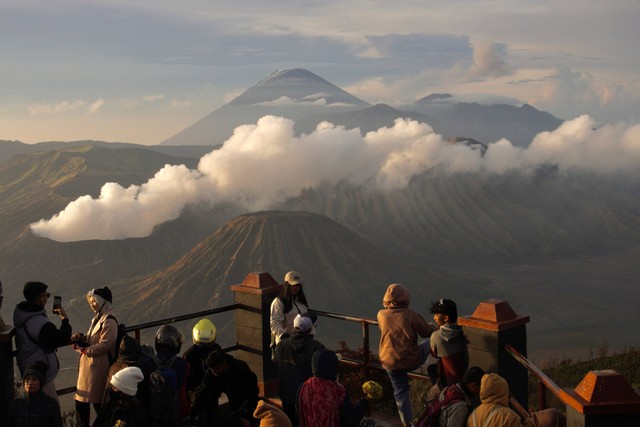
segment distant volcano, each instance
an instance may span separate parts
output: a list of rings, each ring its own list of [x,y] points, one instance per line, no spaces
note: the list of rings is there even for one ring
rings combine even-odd
[[[349,313],[369,317],[375,317],[376,301],[380,301],[388,284],[398,282],[415,284],[414,289],[428,289],[432,292],[443,287],[441,279],[429,281],[435,275],[386,253],[351,230],[324,216],[305,212],[265,211],[238,216],[230,221],[169,267],[145,278],[125,283],[114,292],[122,296],[121,310],[138,321],[184,313],[184,306],[194,311],[231,304],[232,293],[228,289],[230,284],[239,283],[251,272],[268,272],[280,283],[288,270],[296,270],[301,274],[310,305],[316,309]],[[147,307],[155,307],[153,311],[139,310],[141,304]],[[420,299],[421,292],[415,292],[416,304]]]
[[[244,124],[253,124],[261,117],[271,114],[285,117],[296,121],[329,114],[357,110],[371,105],[354,96],[307,70],[298,68],[277,71],[247,90],[230,102],[173,136],[162,142],[161,145],[211,145],[220,144],[230,137],[237,126]]]
[[[276,71],[231,101],[229,105],[240,106],[248,106],[262,103],[276,105],[279,99],[283,103],[288,101],[293,103],[325,105],[341,104],[360,108],[368,106],[368,103],[352,95],[315,74],[305,69],[297,68]]]
[[[563,121],[548,113],[537,110],[529,105],[516,106],[513,99],[488,95],[480,98],[485,100],[492,99],[492,103],[480,102],[478,97],[446,94],[433,94],[420,99],[414,103],[393,108],[382,104],[374,106],[305,69],[297,68],[276,71],[225,105],[161,143],[163,145],[220,145],[231,136],[236,127],[246,124],[254,124],[265,115],[281,116],[294,121],[296,134],[312,132],[319,122],[326,121],[344,126],[348,129],[358,128],[363,134],[369,131],[391,126],[396,118],[407,118],[429,124],[435,132],[447,137],[457,137],[470,138],[486,144],[507,138],[516,146],[527,146],[538,132],[555,130]]]

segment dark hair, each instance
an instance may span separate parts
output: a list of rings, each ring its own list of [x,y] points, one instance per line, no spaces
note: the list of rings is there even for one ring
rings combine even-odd
[[[462,379],[462,384],[475,384],[480,385],[482,377],[485,375],[485,371],[479,367],[474,366],[469,368],[464,375]]]
[[[283,285],[278,297],[284,304],[284,313],[287,313],[292,310],[294,297],[296,299],[307,307],[308,307],[308,303],[301,283],[300,286],[300,290],[295,297],[291,291],[291,286],[286,281]]]
[[[458,317],[457,310],[457,306],[455,302],[450,299],[441,299],[433,303],[430,310],[432,314],[443,314],[448,315],[450,323],[455,323]]]

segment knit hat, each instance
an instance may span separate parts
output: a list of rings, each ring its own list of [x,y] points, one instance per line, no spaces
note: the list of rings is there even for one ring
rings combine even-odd
[[[286,273],[285,278],[284,280],[290,285],[298,285],[302,284],[301,278],[299,274],[295,271],[290,271]]]
[[[27,378],[27,376],[35,376],[40,382],[41,386],[45,386],[45,381],[46,375],[48,368],[46,364],[42,361],[38,361],[28,367],[25,371],[23,375],[23,380]]]
[[[295,318],[294,321],[294,327],[296,331],[303,332],[307,332],[312,329],[313,323],[310,317],[298,314]]]
[[[226,360],[226,355],[224,351],[220,349],[217,349],[210,353],[207,357],[205,361],[206,366],[210,368],[213,368],[219,364],[223,361]]]
[[[118,351],[118,358],[128,362],[137,362],[142,354],[142,349],[140,343],[133,337],[128,335],[124,335],[120,344]]]
[[[93,294],[102,297],[102,298],[110,303],[112,303],[112,293],[108,287],[103,287],[105,288],[99,288],[91,290]]]
[[[41,282],[34,282],[30,281],[25,284],[23,290],[23,294],[26,300],[27,301],[31,302],[38,298],[41,294],[45,292],[47,288],[47,285]]]
[[[136,367],[127,367],[113,374],[110,383],[116,388],[123,393],[129,396],[135,396],[137,392],[137,385],[145,378],[140,368]]]
[[[312,361],[312,372],[316,377],[335,381],[337,377],[338,363],[338,357],[333,351],[325,350],[318,350],[313,354]]]

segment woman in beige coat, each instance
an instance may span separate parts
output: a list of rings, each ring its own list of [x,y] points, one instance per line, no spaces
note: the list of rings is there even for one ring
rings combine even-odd
[[[100,410],[100,405],[103,398],[110,364],[109,353],[114,357],[118,326],[117,322],[113,314],[111,291],[106,287],[97,289],[93,289],[87,293],[87,301],[95,315],[86,335],[77,333],[72,336],[72,342],[75,342],[74,349],[80,353],[79,368],[75,398],[76,420],[78,427],[90,427],[90,405],[92,403],[97,414]]]

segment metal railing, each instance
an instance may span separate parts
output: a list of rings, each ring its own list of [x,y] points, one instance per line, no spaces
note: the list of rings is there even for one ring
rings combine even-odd
[[[347,358],[342,358],[341,363],[351,366],[360,367],[364,372],[365,378],[370,378],[371,369],[385,371],[381,364],[372,362],[372,356],[370,338],[370,325],[378,326],[377,320],[368,318],[347,315],[333,312],[318,310],[312,310],[317,315],[323,317],[361,324],[362,330],[362,345],[363,359],[359,360]],[[139,341],[141,340],[141,331],[148,329],[155,328],[168,324],[214,315],[237,310],[245,310],[256,313],[262,313],[260,309],[255,308],[241,304],[236,303],[230,305],[156,320],[127,326],[125,329],[127,333],[133,333],[134,337]],[[263,354],[260,350],[238,343],[223,349],[225,351],[243,350],[255,354]],[[56,390],[58,395],[65,395],[76,391],[76,385]],[[429,379],[428,375],[418,372],[412,372],[408,375],[413,378],[424,379]]]
[[[136,340],[141,341],[141,331],[146,329],[155,328],[164,325],[207,316],[236,310],[240,309],[259,313],[261,311],[242,304],[237,303],[221,307],[161,319],[128,326],[125,329],[127,333],[133,333]],[[253,353],[258,352],[254,349],[237,343],[235,345],[222,349],[225,351],[244,350]],[[76,391],[76,385],[56,390],[58,395],[65,395]]]
[[[525,357],[518,352],[512,345],[505,345],[505,349],[514,359],[528,370],[530,374],[537,378],[538,382],[537,398],[538,402],[538,409],[542,410],[547,408],[547,390],[551,391],[552,393],[566,405],[579,409],[582,405],[576,398],[561,388],[541,370]]]
[[[367,379],[370,377],[370,370],[373,369],[385,371],[381,364],[371,362],[370,335],[369,327],[372,325],[378,326],[377,320],[366,318],[313,309],[312,311],[319,316],[357,323],[360,323],[362,327],[362,342],[363,360],[358,360],[345,358],[341,359],[341,363],[362,368]],[[410,372],[409,376],[414,378],[423,379],[429,379],[428,375],[417,372]]]

